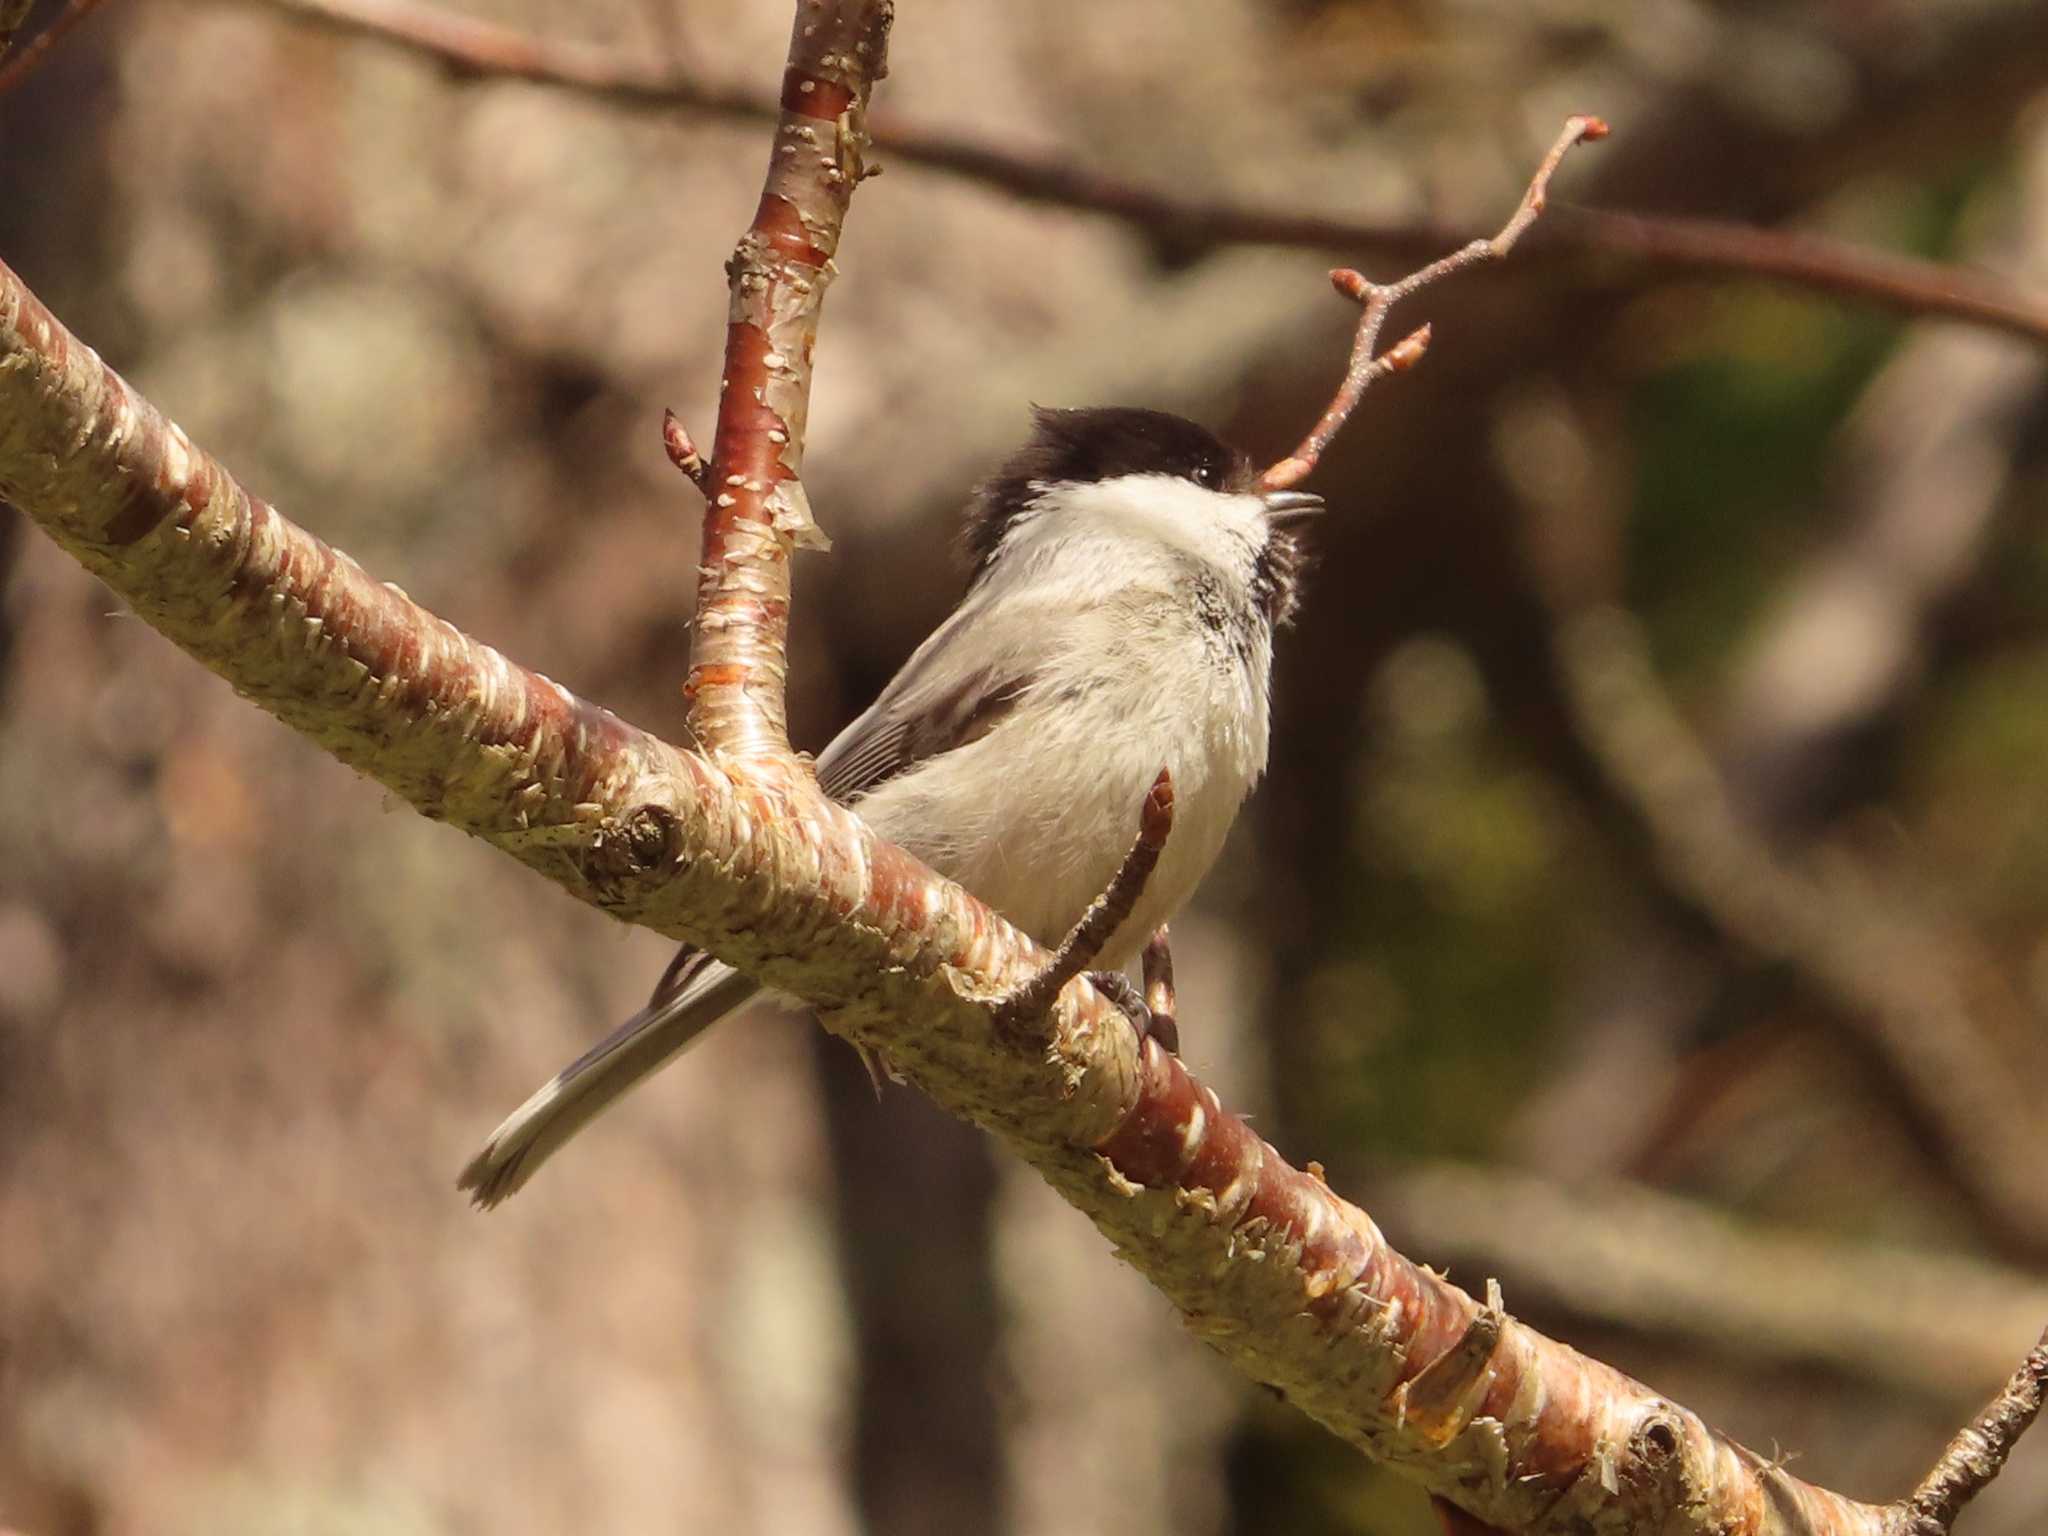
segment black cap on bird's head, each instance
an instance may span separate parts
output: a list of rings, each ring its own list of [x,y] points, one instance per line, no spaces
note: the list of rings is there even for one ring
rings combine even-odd
[[[1260,492],[1259,471],[1250,458],[1196,422],[1168,413],[1136,407],[1033,408],[1033,435],[994,476],[983,483],[969,511],[965,539],[977,578],[987,568],[1009,530],[1048,486],[1064,483],[1093,483],[1127,476],[1160,475],[1184,480],[1221,494],[1261,497],[1265,504],[1268,535],[1259,562],[1260,597],[1272,622],[1283,622],[1294,611],[1299,574],[1306,557],[1295,529],[1301,520],[1322,510],[1322,498],[1298,491]]]

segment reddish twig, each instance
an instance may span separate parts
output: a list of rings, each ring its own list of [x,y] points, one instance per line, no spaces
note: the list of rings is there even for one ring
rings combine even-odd
[[[996,1006],[996,1019],[1004,1028],[1017,1029],[1046,1015],[1063,988],[1092,964],[1115,931],[1130,917],[1150,878],[1173,824],[1175,805],[1172,773],[1162,766],[1141,806],[1139,833],[1105,891],[1096,898],[1043,968],[1008,994]]]
[[[1427,349],[1432,330],[1425,324],[1382,355],[1376,352],[1379,333],[1394,304],[1433,282],[1478,263],[1504,258],[1545,209],[1549,180],[1567,153],[1579,143],[1605,137],[1609,130],[1599,117],[1575,116],[1569,120],[1535,172],[1513,216],[1494,237],[1474,240],[1455,252],[1430,263],[1391,284],[1375,284],[1353,269],[1336,269],[1330,279],[1339,292],[1364,305],[1345,378],[1327,410],[1294,452],[1267,469],[1260,484],[1267,489],[1283,489],[1297,484],[1311,472],[1368,387],[1380,377],[1415,366]]]
[[[1780,850],[1739,797],[1659,680],[1642,626],[1624,609],[1601,607],[1561,613],[1552,638],[1556,673],[1579,738],[1647,831],[1668,886],[1741,950],[1789,971],[1851,1031],[1949,1170],[1966,1207],[2008,1245],[2038,1255],[2048,1224],[2048,1194],[2036,1172],[2043,1156],[2037,1109],[2020,1078],[1997,1065],[1961,977],[1968,967],[1941,940],[1840,854],[1818,862]]]
[[[1145,1000],[1151,1016],[1151,1033],[1169,1051],[1178,1054],[1177,1004],[1168,927],[1163,923],[1146,944],[1142,958]]]
[[[691,437],[672,410],[664,410],[663,437],[664,447],[671,461],[709,501],[713,494],[710,467]]]
[[[852,191],[865,174],[866,110],[873,84],[885,74],[888,32],[893,13],[889,0],[811,0],[798,7],[764,187],[755,215],[727,265],[731,297],[720,401],[711,465],[688,693],[692,734],[712,755],[790,761],[784,701],[791,557],[797,549],[829,546],[814,520],[799,479],[819,314]]]
[[[2048,1394],[2048,1331],[2042,1337],[2007,1384],[1972,1424],[1961,1430],[1915,1491],[1892,1508],[1892,1536],[1947,1536],[1965,1505],[2001,1472],[2019,1438],[2036,1419]]]
[[[65,8],[10,61],[0,64],[0,96],[15,88],[43,63],[68,34],[103,4],[105,0],[68,0]],[[0,56],[5,56],[12,33],[26,20],[31,1],[17,7],[0,5],[0,47]]]

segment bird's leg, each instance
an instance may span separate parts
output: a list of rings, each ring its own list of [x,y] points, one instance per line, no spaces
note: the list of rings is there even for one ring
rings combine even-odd
[[[1048,1014],[1064,984],[1081,974],[1134,909],[1170,832],[1175,807],[1171,772],[1162,767],[1141,808],[1139,834],[1107,890],[1090,907],[1063,942],[1047,966],[996,1004],[996,1022],[1006,1030],[1019,1031]],[[1098,990],[1130,1017],[1142,1041],[1153,1025],[1143,994],[1120,972],[1098,971],[1086,973]]]
[[[1146,943],[1142,959],[1144,998],[1151,1024],[1151,1033],[1168,1052],[1178,1055],[1180,1049],[1177,1022],[1177,1002],[1168,929],[1163,923]]]
[[[1157,1016],[1153,1014],[1142,991],[1124,972],[1100,970],[1085,973],[1092,986],[1129,1018],[1141,1044],[1148,1035],[1159,1036]],[[1161,1044],[1172,1050],[1173,1046],[1168,1039],[1161,1037]],[[1167,1022],[1170,1030],[1172,1022],[1170,1018]]]

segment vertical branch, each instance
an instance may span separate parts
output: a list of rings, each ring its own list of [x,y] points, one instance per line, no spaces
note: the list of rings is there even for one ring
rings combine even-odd
[[[780,758],[788,752],[784,697],[791,554],[798,548],[826,548],[799,479],[818,321],[851,191],[865,173],[866,113],[871,87],[885,72],[891,0],[799,0],[780,100],[780,113],[761,202],[728,263],[730,307],[721,399],[712,455],[688,696],[691,728],[705,750],[726,757]]]

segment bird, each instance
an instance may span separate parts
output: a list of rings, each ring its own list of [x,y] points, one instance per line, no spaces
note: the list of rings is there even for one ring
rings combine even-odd
[[[970,496],[963,525],[971,573],[959,604],[813,765],[821,792],[855,809],[877,833],[967,889],[1041,943],[1056,946],[1113,878],[1129,845],[1141,802],[1163,767],[1171,772],[1176,806],[1172,832],[1133,909],[1098,956],[1142,1028],[1142,1003],[1120,970],[1196,891],[1268,761],[1274,636],[1295,614],[1306,557],[1303,523],[1324,508],[1319,495],[1261,488],[1252,460],[1193,420],[1133,406],[1034,409],[1029,439]],[[593,1118],[760,990],[759,984],[699,949],[683,947],[641,1010],[555,1076],[500,1125],[458,1179],[480,1208],[499,1205]]]

